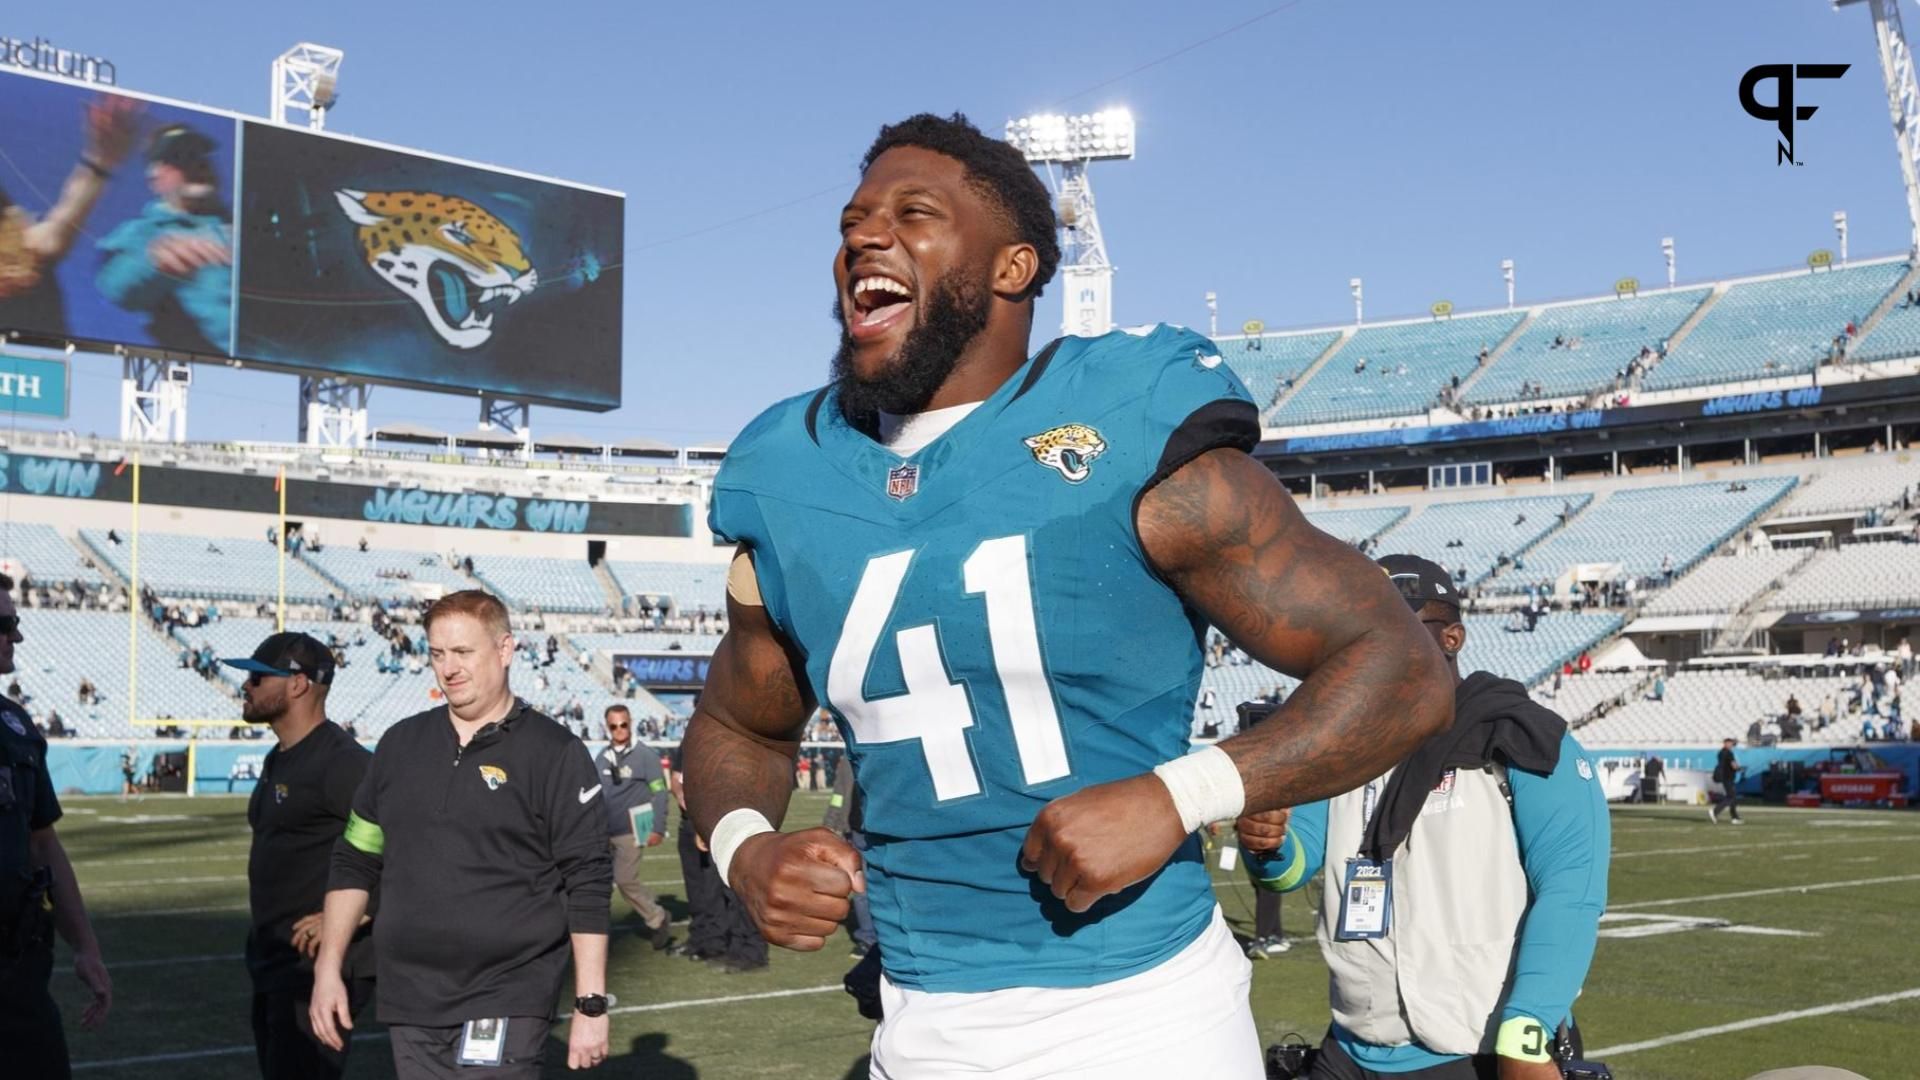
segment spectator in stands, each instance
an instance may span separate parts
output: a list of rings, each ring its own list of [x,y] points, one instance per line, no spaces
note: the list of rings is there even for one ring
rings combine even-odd
[[[1790,694],[1785,706],[1785,711],[1788,716],[1797,717],[1801,716],[1803,711],[1801,703],[1797,700],[1797,695]]]
[[[1589,652],[1583,651],[1579,655],[1577,666],[1580,674],[1584,675],[1590,673],[1592,666],[1592,660]]]
[[[1728,811],[1731,823],[1737,825],[1743,823],[1738,811],[1737,783],[1739,775],[1746,768],[1737,761],[1733,750],[1736,740],[1732,738],[1725,738],[1722,743],[1711,778],[1717,789],[1709,810],[1710,821],[1718,825],[1720,812],[1724,809]]]
[[[1674,562],[1670,553],[1662,557],[1661,570],[1665,583],[1670,586],[1674,577]]]
[[[1898,664],[1898,668],[1903,678],[1912,679],[1915,662],[1915,654],[1909,639],[1903,635],[1901,639],[1895,654]]]
[[[363,536],[358,540],[358,550],[362,553],[368,552],[369,547],[368,540]]]
[[[1655,675],[1651,691],[1650,700],[1663,703],[1666,691],[1666,684],[1663,672]]]
[[[1827,658],[1834,658],[1841,654],[1842,648],[1840,639],[1836,637],[1830,637],[1827,642],[1823,655]]]
[[[1831,724],[1837,716],[1837,703],[1835,695],[1829,690],[1822,699],[1816,715],[1815,726],[1816,731],[1823,730]]]
[[[67,727],[63,720],[56,711],[51,711],[48,716],[46,727],[46,734],[50,737],[56,738],[69,737],[73,734]]]
[[[1365,356],[1358,358],[1352,371],[1356,374],[1362,373],[1366,370],[1368,361]]]

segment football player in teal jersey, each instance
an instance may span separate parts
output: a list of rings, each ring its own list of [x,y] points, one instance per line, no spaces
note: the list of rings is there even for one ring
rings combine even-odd
[[[833,265],[842,342],[828,387],[772,406],[735,439],[712,493],[711,530],[738,545],[728,584],[729,625],[683,745],[688,807],[721,872],[774,944],[818,950],[864,890],[880,935],[885,1017],[873,1040],[872,1076],[888,1080],[959,1076],[1157,1078],[1169,1073],[1256,1080],[1263,1068],[1246,994],[1251,969],[1218,914],[1195,830],[1206,823],[1329,797],[1372,779],[1452,720],[1447,664],[1385,575],[1352,548],[1310,527],[1277,479],[1249,455],[1260,436],[1258,408],[1206,338],[1178,328],[1060,340],[1029,354],[1035,302],[1059,261],[1050,196],[1018,152],[955,118],[921,115],[882,129],[842,216]],[[1190,730],[1209,624],[1261,661],[1304,680],[1270,723],[1189,754]],[[801,732],[817,703],[830,710],[847,741],[865,803],[866,858],[823,828],[780,834]]]

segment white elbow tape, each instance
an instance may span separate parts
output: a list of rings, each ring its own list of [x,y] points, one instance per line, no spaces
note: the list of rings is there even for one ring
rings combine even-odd
[[[1167,787],[1185,831],[1190,833],[1210,823],[1239,817],[1245,805],[1245,790],[1237,766],[1228,754],[1216,745],[1159,765],[1153,771]]]
[[[742,843],[754,836],[777,831],[768,819],[758,811],[750,808],[739,808],[723,816],[713,829],[709,845],[718,875],[730,887],[729,869],[734,855]]]

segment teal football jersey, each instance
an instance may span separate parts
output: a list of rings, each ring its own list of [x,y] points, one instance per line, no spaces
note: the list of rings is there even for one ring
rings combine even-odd
[[[1258,409],[1206,337],[1164,326],[1149,333],[1061,339],[1027,362],[995,394],[931,444],[904,459],[846,421],[830,388],[774,405],[737,438],[715,482],[710,519],[715,534],[750,546],[770,618],[805,657],[806,677],[846,739],[864,799],[869,894],[888,976],[900,985],[931,991],[978,991],[1014,986],[1092,986],[1148,969],[1188,945],[1209,922],[1214,900],[1196,836],[1156,876],[1074,915],[1016,861],[1030,823],[1046,803],[1086,786],[1138,775],[1187,752],[1202,663],[1203,622],[1151,568],[1136,535],[1134,511],[1144,491],[1199,453],[1222,446],[1251,449],[1259,439]]]

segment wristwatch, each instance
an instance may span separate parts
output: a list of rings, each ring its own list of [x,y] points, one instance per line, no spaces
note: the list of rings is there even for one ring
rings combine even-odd
[[[588,1018],[596,1018],[606,1015],[609,1005],[609,998],[604,994],[590,994],[575,998],[575,1011]]]

